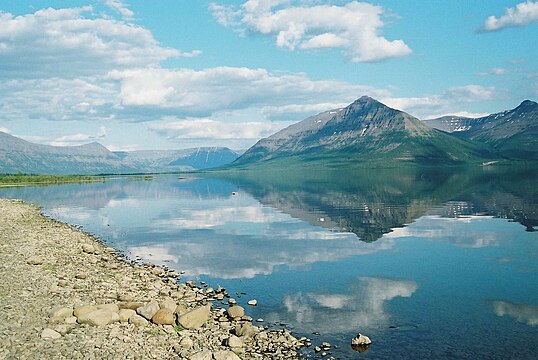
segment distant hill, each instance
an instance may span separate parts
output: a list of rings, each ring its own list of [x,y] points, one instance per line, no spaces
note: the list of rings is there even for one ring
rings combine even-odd
[[[202,147],[196,148],[177,150],[146,150],[127,152],[117,152],[116,154],[121,157],[123,161],[138,169],[148,169],[155,172],[202,169],[214,168],[228,164],[234,161],[239,156],[236,152],[225,147]]]
[[[0,173],[14,173],[57,174],[87,174],[159,172],[203,169],[225,165],[236,159],[238,154],[227,148],[200,148],[180,150],[154,151],[111,152],[99,143],[93,143],[80,146],[54,146],[35,144],[0,131]]]
[[[453,164],[461,164],[471,162],[482,162],[496,157],[487,146],[471,143],[425,125],[422,121],[404,112],[390,108],[374,99],[364,96],[344,108],[328,111],[306,119],[260,141],[248,150],[232,164],[243,165],[294,161],[301,162],[307,161],[321,163],[329,166],[342,163],[350,164],[378,164],[382,165],[399,164],[403,162],[426,165]]]
[[[462,138],[488,144],[492,146],[504,156],[517,159],[534,160],[538,160],[538,103],[529,100],[525,100],[516,108],[476,119],[476,125],[465,131],[459,132],[457,135]]]
[[[0,132],[0,173],[17,173],[62,174],[88,174],[109,173],[132,172],[134,169],[122,163],[118,157],[103,146],[96,142],[80,146],[63,147],[34,144],[2,132]]]

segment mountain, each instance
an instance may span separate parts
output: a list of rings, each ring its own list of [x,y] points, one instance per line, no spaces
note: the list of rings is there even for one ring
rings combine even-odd
[[[475,125],[467,130],[458,133],[458,137],[465,139],[488,144],[493,147],[504,156],[517,159],[538,160],[538,103],[529,100],[525,100],[518,106],[514,109],[494,114],[474,120]]]
[[[131,172],[135,170],[122,163],[118,157],[103,146],[95,142],[86,145],[65,147],[34,144],[2,132],[0,132],[0,173],[15,173],[19,172],[26,173],[53,174],[88,174]]]
[[[115,173],[138,173],[180,171],[211,168],[228,164],[237,158],[238,154],[227,148],[218,147],[214,148],[201,148],[178,150],[152,151],[112,152],[97,142],[80,146],[51,146],[31,143],[0,131],[0,173],[13,173],[56,174],[92,174]]]
[[[180,171],[212,168],[222,166],[232,162],[239,156],[236,152],[225,147],[202,147],[198,148],[177,150],[146,150],[126,152],[116,152],[115,154],[123,159],[123,161],[133,167],[147,171],[157,172],[172,171]]]
[[[470,130],[472,128],[481,124],[479,120],[475,118],[464,117],[458,116],[443,116],[445,117],[435,118],[436,119],[423,120],[423,123],[430,127],[450,133]]]
[[[479,162],[497,157],[486,146],[474,144],[425,125],[418,119],[404,112],[390,108],[370,97],[363,96],[345,108],[324,112],[304,120],[260,141],[248,150],[232,164],[243,165],[282,162],[303,162],[307,161],[333,165],[343,162],[347,164],[371,164],[375,162],[385,165],[407,162],[419,164],[460,164],[470,162]]]

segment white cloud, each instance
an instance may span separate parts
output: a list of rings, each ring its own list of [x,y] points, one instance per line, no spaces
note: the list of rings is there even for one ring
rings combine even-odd
[[[128,19],[132,19],[134,15],[134,12],[129,9],[122,1],[118,0],[105,0],[105,4],[112,9],[120,14],[123,18]]]
[[[2,127],[0,127],[0,132],[2,132],[10,134],[11,132],[8,128]]]
[[[102,125],[97,131],[96,135],[92,135],[84,133],[79,133],[75,134],[65,135],[58,137],[52,141],[48,142],[49,145],[56,146],[69,146],[86,144],[87,143],[101,140],[105,138],[108,134],[109,129]]]
[[[277,46],[295,50],[296,48],[309,49],[340,48],[346,56],[354,62],[375,62],[390,58],[404,56],[410,54],[411,50],[403,40],[388,40],[381,35],[381,30],[385,25],[382,19],[385,11],[382,7],[362,2],[352,1],[340,6],[327,4],[319,5],[310,5],[296,1],[268,0],[248,0],[239,7],[212,4],[208,7],[218,22],[224,26],[238,28],[242,33],[252,32],[274,37]]]
[[[51,77],[57,75],[64,77],[105,73],[113,69],[137,66],[155,66],[165,59],[182,55],[177,49],[162,47],[153,37],[149,30],[134,24],[93,15],[93,8],[88,6],[78,8],[56,9],[50,8],[39,10],[34,13],[18,16],[0,12],[0,77]]]
[[[494,87],[489,87],[474,84],[450,87],[439,94],[431,94],[419,97],[404,97],[400,98],[390,97],[382,98],[381,101],[387,105],[393,108],[405,111],[421,119],[428,119],[442,116],[448,114],[452,115],[465,113],[467,112],[461,110],[462,104],[469,104],[494,100],[498,95],[498,90]]]
[[[386,91],[362,85],[356,85],[341,81],[327,80],[312,80],[304,74],[273,74],[265,69],[254,69],[242,67],[217,67],[200,70],[184,69],[171,70],[167,69],[135,69],[110,72],[109,79],[119,81],[121,102],[123,106],[152,106],[168,109],[175,109],[178,116],[208,116],[219,111],[226,111],[256,107],[275,107],[292,105],[309,106],[318,103],[352,101],[365,93],[388,94]]]
[[[538,327],[538,306],[530,304],[518,304],[507,301],[499,300],[489,301],[490,306],[492,307],[493,311],[497,316],[501,317],[506,315],[513,318],[520,323],[524,323],[530,326]]]
[[[240,123],[226,123],[209,119],[191,118],[182,120],[172,121],[160,124],[155,124],[149,125],[149,129],[173,139],[257,139],[268,136],[290,124],[287,123],[250,122]]]
[[[497,31],[509,27],[518,27],[527,25],[538,20],[538,1],[526,1],[518,4],[512,8],[507,8],[501,17],[489,16],[480,30],[485,31]]]
[[[496,75],[504,75],[509,73],[509,71],[508,70],[503,68],[498,68],[496,67],[491,69],[486,72],[482,72],[478,74],[481,76]]]

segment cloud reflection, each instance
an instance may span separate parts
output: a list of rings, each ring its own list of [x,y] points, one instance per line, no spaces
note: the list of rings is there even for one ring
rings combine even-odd
[[[506,315],[514,319],[518,322],[526,324],[530,326],[534,326],[538,327],[538,306],[529,304],[518,304],[507,301],[498,300],[488,301],[491,307],[496,316],[502,317]]]
[[[351,284],[347,294],[314,293],[300,293],[284,296],[284,312],[270,314],[266,317],[272,321],[287,321],[293,323],[303,331],[307,332],[336,333],[347,332],[351,329],[360,329],[385,326],[389,323],[390,315],[386,309],[385,303],[397,297],[411,297],[418,288],[418,284],[415,281],[384,278],[380,277],[360,277]]]

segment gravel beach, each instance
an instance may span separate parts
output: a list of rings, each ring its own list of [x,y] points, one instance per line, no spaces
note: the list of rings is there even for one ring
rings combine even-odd
[[[297,349],[310,342],[305,338],[297,339],[287,330],[272,330],[254,325],[241,306],[232,305],[226,290],[221,288],[213,289],[206,285],[178,282],[179,274],[150,264],[133,265],[123,260],[114,250],[103,245],[93,237],[69,225],[44,217],[37,207],[17,200],[0,200],[0,326],[0,359],[151,359],[298,359]]]

